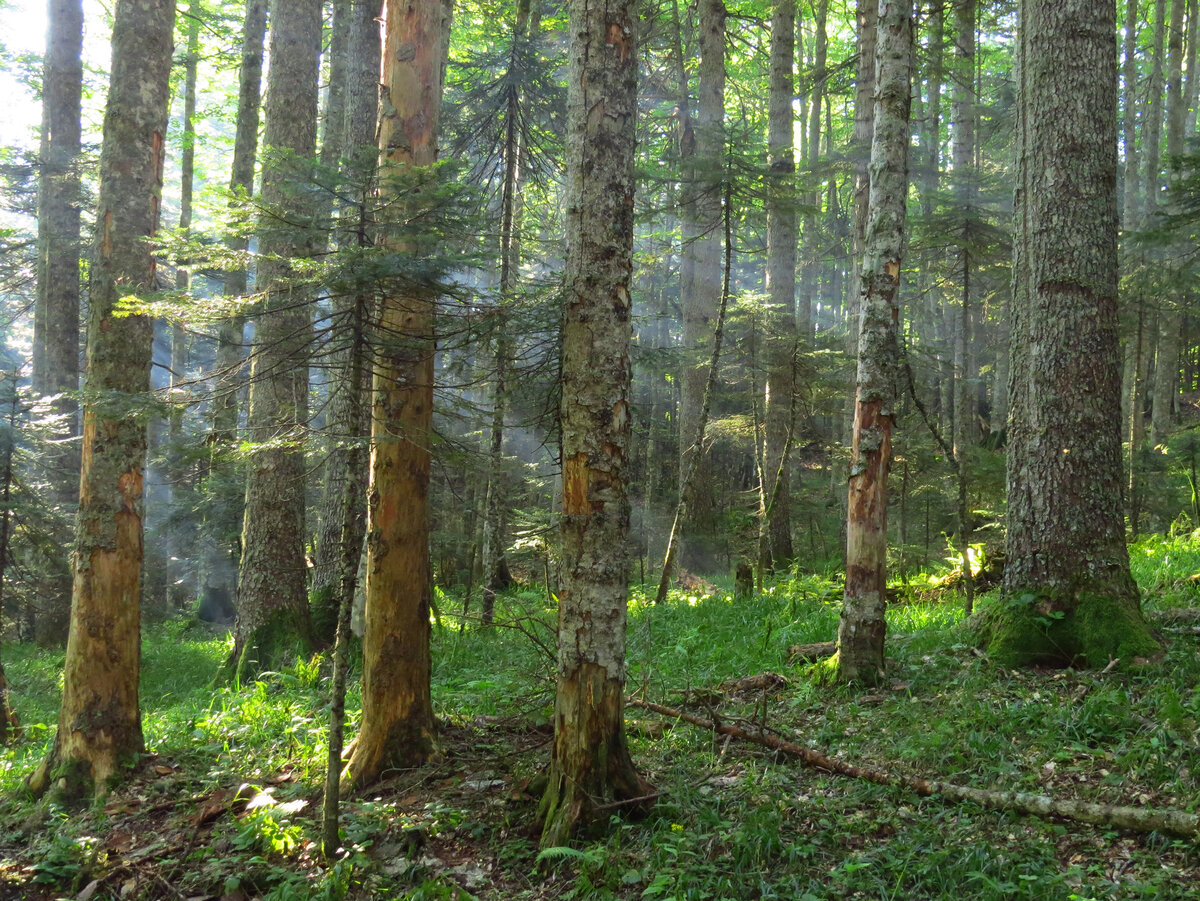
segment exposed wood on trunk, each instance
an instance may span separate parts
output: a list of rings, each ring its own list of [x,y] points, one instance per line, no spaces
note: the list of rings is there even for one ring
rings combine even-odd
[[[623,717],[630,515],[627,487],[631,437],[631,293],[634,210],[634,160],[639,16],[633,0],[613,0],[605,6],[571,0],[567,119],[566,203],[567,235],[560,414],[562,478],[561,576],[553,747],[546,789],[539,808],[543,847],[564,845],[577,827],[592,821],[611,804],[643,804],[651,790],[634,768],[627,742]]]
[[[431,701],[430,612],[432,584],[429,551],[429,496],[435,343],[434,324],[436,297],[431,287],[395,287],[382,301],[375,333],[378,338],[374,376],[368,509],[362,723],[341,780],[344,791],[374,783],[389,769],[416,766],[426,761],[436,750],[436,726]],[[436,164],[443,72],[449,42],[450,5],[442,0],[390,1],[386,2],[383,81],[385,96],[379,130],[380,152],[387,166],[402,174]]]
[[[155,266],[148,239],[155,233],[159,218],[175,4],[172,0],[119,0],[113,32],[113,66],[105,114],[95,248],[90,271],[90,303],[79,514],[76,523],[71,624],[63,676],[63,698],[54,746],[28,782],[34,792],[46,791],[53,779],[56,790],[68,795],[104,794],[130,758],[144,749],[139,706],[141,568],[143,555],[143,477],[146,449],[145,415],[138,407],[149,388],[152,329],[149,317],[116,315],[119,299],[128,294],[155,290]]]
[[[898,377],[898,301],[908,180],[907,153],[909,143],[910,77],[912,56],[911,7],[900,0],[885,0],[880,3],[874,124],[870,169],[870,199],[866,243],[861,272],[858,374],[848,503],[846,581],[842,615],[839,624],[836,668],[838,680],[870,684],[882,678],[886,604],[887,488]]]

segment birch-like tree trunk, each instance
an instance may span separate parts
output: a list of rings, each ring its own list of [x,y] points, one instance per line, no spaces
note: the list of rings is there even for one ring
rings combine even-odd
[[[271,7],[270,46],[264,139],[268,154],[263,169],[262,201],[269,212],[260,218],[258,283],[264,298],[255,318],[247,435],[257,445],[248,458],[234,648],[230,660],[239,675],[271,668],[311,643],[307,590],[304,448],[307,427],[308,359],[312,334],[308,289],[298,284],[290,261],[309,255],[315,238],[301,227],[312,214],[311,202],[303,189],[316,148],[318,75],[321,40],[321,0],[273,0]]]
[[[387,769],[420,765],[436,750],[436,728],[431,701],[429,510],[435,340],[434,319],[436,298],[430,289],[411,287],[383,298],[377,324],[373,392],[372,437],[368,499],[365,629],[363,644],[363,705],[361,726],[341,780],[344,789],[377,781]],[[386,1],[383,82],[385,89],[379,132],[381,154],[387,166],[399,173],[436,163],[440,103],[449,36],[450,6],[442,0]]]
[[[989,609],[982,636],[993,657],[1004,662],[1106,665],[1110,659],[1148,655],[1157,649],[1141,614],[1137,589],[1130,574],[1121,504],[1119,359],[1117,337],[1117,163],[1115,3],[1090,0],[1026,0],[1022,7],[1018,44],[1017,207],[1014,267],[1013,364],[1008,466],[1008,529],[1003,601]]]
[[[48,27],[43,76],[43,119],[39,162],[37,298],[35,302],[32,387],[35,395],[54,397],[51,412],[62,418],[54,432],[59,439],[79,436],[76,393],[79,384],[80,296],[80,176],[83,13],[81,0],[52,0],[47,4]],[[38,643],[61,645],[67,638],[71,590],[70,565],[61,556],[39,586],[41,598],[35,623]],[[44,461],[53,501],[69,512],[78,501],[80,455],[74,442],[52,445]],[[66,542],[68,527],[64,525],[62,537]]]
[[[143,554],[143,478],[146,450],[145,396],[149,390],[152,330],[150,317],[114,315],[121,296],[155,290],[155,266],[149,243],[159,219],[175,0],[118,0],[113,31],[111,75],[104,124],[95,246],[90,269],[90,303],[79,511],[74,552],[74,581],[59,727],[49,755],[29,779],[35,793],[51,788],[67,796],[105,794],[109,783],[144,746],[139,707],[141,565]]]
[[[874,122],[869,172],[870,188],[865,249],[861,266],[860,319],[857,384],[849,492],[845,596],[838,631],[838,651],[833,659],[838,681],[872,684],[883,676],[886,596],[887,496],[898,371],[898,303],[908,180],[908,148],[910,141],[910,88],[912,60],[912,9],[907,0],[880,0],[877,37]]]
[[[630,513],[627,484],[631,430],[630,389],[631,299],[638,14],[633,0],[612,0],[606,5],[570,0],[566,204],[567,229],[566,302],[563,329],[562,397],[560,410],[563,508],[557,685],[553,745],[547,789],[540,806],[543,847],[565,845],[575,826],[593,820],[602,804],[644,796],[646,790],[631,761],[624,729],[625,644]]]

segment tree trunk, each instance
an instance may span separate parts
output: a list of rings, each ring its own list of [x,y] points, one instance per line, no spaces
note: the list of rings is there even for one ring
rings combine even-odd
[[[264,164],[262,197],[269,214],[261,217],[259,286],[265,298],[255,320],[247,435],[257,446],[248,457],[234,649],[230,661],[238,678],[276,667],[296,653],[307,650],[312,641],[307,594],[304,447],[306,425],[311,318],[306,287],[299,285],[289,261],[309,255],[315,238],[298,227],[312,211],[301,187],[309,177],[308,164],[316,152],[317,95],[321,24],[321,0],[274,0],[271,11],[270,49],[264,142],[276,154]]]
[[[71,623],[64,669],[64,690],[57,734],[50,754],[30,778],[30,788],[39,793],[54,785],[65,796],[104,794],[121,767],[144,748],[138,700],[140,657],[140,581],[143,550],[143,478],[147,434],[140,406],[150,385],[152,326],[149,317],[113,315],[121,296],[155,290],[154,264],[148,239],[155,233],[159,217],[175,5],[173,0],[118,0],[112,39],[113,58],[101,153],[96,245],[90,271],[90,301],[79,514],[77,520]]]
[[[363,396],[370,393],[370,367],[363,367],[363,379],[357,383],[350,375],[354,325],[358,310],[368,302],[365,295],[338,294],[333,298],[334,316],[330,339],[329,447],[312,585],[315,604],[329,603],[340,591],[345,518],[344,506],[347,496],[364,505],[368,476],[366,455],[358,453],[358,444],[368,439],[370,429],[369,408]],[[363,193],[340,211],[338,221],[339,241],[352,246],[367,247],[373,242],[370,211],[375,180],[369,174],[377,156],[375,141],[378,105],[380,33],[377,20],[383,0],[362,0],[346,6],[339,23],[345,32],[337,46],[345,58],[335,67],[342,82],[343,97],[336,105],[332,98],[327,102],[322,162],[329,166],[341,165],[347,182]],[[359,548],[366,522],[362,516],[352,518],[350,541]]]
[[[75,392],[79,389],[80,289],[80,175],[83,12],[81,0],[51,0],[47,6],[49,24],[43,79],[42,139],[39,162],[37,295],[34,320],[32,389],[35,395],[55,397],[50,410],[61,419],[52,432],[58,440],[79,436]],[[42,598],[38,612],[36,634],[39,643],[61,645],[67,638],[71,592],[70,564],[63,556],[52,562],[52,570],[38,587]],[[63,509],[62,546],[69,542],[66,522],[78,500],[80,459],[76,442],[50,444],[44,464],[51,489],[50,500]]]
[[[248,0],[243,25],[236,128],[230,178],[231,205],[235,207],[252,194],[257,149],[263,51],[267,14],[267,0]],[[233,613],[237,582],[238,542],[243,510],[241,500],[231,501],[218,494],[213,484],[214,501],[208,519],[208,533],[204,548],[200,609],[208,615],[223,618]],[[244,320],[240,315],[221,321],[218,327],[214,385],[210,397],[211,428],[208,473],[216,471],[235,444],[238,421],[238,395],[243,383]],[[226,273],[224,292],[229,298],[245,294],[248,274],[243,267]],[[248,245],[246,239],[239,236],[226,240],[231,250],[244,253]]]
[[[565,845],[574,828],[594,819],[600,805],[647,794],[628,751],[623,718],[630,503],[627,494],[631,412],[629,407],[635,126],[638,54],[636,5],[628,0],[614,0],[606,6],[571,0],[566,174],[567,258],[560,418],[563,510],[557,683],[554,738],[547,790],[540,803],[543,847]]]
[[[795,0],[776,0],[772,10],[768,124],[767,245],[768,255],[766,281],[769,315],[768,376],[766,388],[765,421],[766,438],[762,477],[764,498],[776,497],[775,505],[768,514],[770,557],[774,566],[786,569],[792,557],[788,467],[781,464],[786,456],[785,444],[791,433],[794,357],[798,350],[795,311],[797,220],[795,204],[795,171],[792,100],[795,93],[794,60]]]
[[[1166,443],[1178,390],[1180,342],[1182,324],[1178,290],[1168,292],[1163,298],[1159,318],[1159,328],[1152,394],[1152,406],[1150,436],[1152,448]],[[1184,151],[1185,94],[1183,90],[1183,55],[1184,0],[1172,0],[1167,42],[1169,70],[1167,89],[1167,154],[1171,161],[1171,184],[1179,180],[1173,163]]]
[[[724,175],[725,11],[723,0],[699,0],[700,59],[698,112],[695,123],[695,151],[692,183],[686,187],[691,196],[684,210],[693,212],[695,220],[684,232],[692,236],[683,253],[690,256],[691,279],[684,282],[681,300],[684,353],[679,416],[681,482],[679,488],[687,513],[681,525],[680,558],[687,568],[708,573],[716,566],[717,540],[716,480],[705,447],[689,447],[700,414],[707,378],[705,349],[710,341],[721,296],[721,186]],[[684,462],[689,455],[695,456],[695,476],[687,486],[682,481],[682,472],[689,467]]]
[[[972,345],[972,318],[970,224],[975,214],[974,166],[975,136],[975,47],[976,8],[975,0],[957,0],[953,10],[955,31],[952,157],[956,206],[961,225],[958,261],[960,284],[960,308],[954,355],[954,374],[955,394],[953,428],[953,443],[957,473],[957,510],[959,551],[962,557],[961,572],[965,612],[969,615],[973,611],[974,591],[970,561],[971,530],[968,495],[970,472],[971,447],[975,444],[974,411],[969,361],[969,349]]]
[[[343,789],[377,782],[386,770],[421,765],[436,751],[436,728],[431,701],[429,512],[430,446],[432,423],[435,298],[429,289],[410,288],[383,298],[379,318],[373,393],[372,440],[367,532],[366,627],[363,645],[363,705],[361,727],[342,777]],[[385,14],[384,83],[386,91],[380,127],[380,149],[387,163],[401,173],[436,163],[439,113],[449,32],[450,6],[441,0],[387,1]]]
[[[1008,463],[1008,529],[1003,601],[990,608],[981,633],[991,655],[1002,662],[1105,665],[1110,659],[1149,655],[1158,649],[1140,612],[1138,592],[1130,574],[1121,509],[1119,358],[1117,339],[1117,175],[1115,4],[1098,5],[1088,0],[1027,0],[1018,38],[1017,221],[1014,264],[1013,381]]]
[[[909,144],[910,80],[912,57],[911,5],[903,0],[881,0],[879,10],[874,128],[870,164],[870,195],[866,243],[861,270],[858,370],[849,493],[845,597],[838,632],[838,652],[834,660],[837,680],[871,684],[883,676],[886,594],[887,494],[898,367],[898,302],[908,180],[907,153]]]

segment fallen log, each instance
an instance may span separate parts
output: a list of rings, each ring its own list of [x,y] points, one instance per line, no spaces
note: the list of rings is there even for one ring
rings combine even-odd
[[[793,645],[788,648],[788,664],[807,663],[813,663],[831,656],[837,651],[837,645],[835,641],[826,641],[807,644]]]
[[[1176,810],[1100,804],[1027,793],[987,790],[893,773],[871,767],[859,766],[818,751],[766,734],[750,732],[735,725],[715,722],[687,712],[646,701],[633,699],[627,704],[691,723],[699,727],[746,741],[798,758],[808,765],[837,774],[878,784],[904,787],[923,797],[939,796],[955,801],[970,801],[986,808],[1143,832],[1160,832],[1184,838],[1200,837],[1200,816]]]

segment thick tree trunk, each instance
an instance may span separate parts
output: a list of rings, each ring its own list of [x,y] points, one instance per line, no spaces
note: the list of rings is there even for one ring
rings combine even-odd
[[[694,222],[685,225],[685,237],[692,236],[683,251],[690,257],[690,280],[684,281],[681,301],[684,356],[681,383],[679,426],[681,482],[679,488],[687,513],[681,525],[679,556],[684,566],[695,571],[710,572],[716,564],[717,542],[717,504],[715,475],[705,448],[690,446],[700,415],[708,375],[704,366],[721,297],[721,221],[722,181],[724,177],[725,11],[723,0],[699,0],[699,30],[700,48],[698,113],[695,122],[695,151],[692,183],[685,188],[691,194],[684,210],[694,215]],[[695,456],[695,474],[688,485],[681,479],[689,456]]]
[[[35,793],[54,786],[65,795],[105,794],[108,783],[144,747],[138,699],[140,659],[140,582],[143,551],[143,474],[146,450],[145,420],[138,409],[149,389],[152,325],[148,316],[114,316],[119,297],[155,290],[154,265],[148,240],[156,230],[159,216],[175,4],[172,0],[118,0],[113,31],[113,59],[101,155],[96,244],[90,270],[90,312],[79,515],[77,521],[71,624],[64,669],[64,690],[58,731],[50,754],[29,780]]]
[[[795,204],[795,168],[792,100],[795,93],[794,58],[796,0],[776,0],[772,11],[768,138],[769,179],[766,197],[768,259],[766,277],[769,311],[768,375],[765,402],[765,452],[763,456],[763,498],[776,497],[772,510],[761,511],[768,518],[770,557],[774,567],[787,568],[792,556],[791,526],[788,469],[783,463],[792,429],[794,355],[798,352],[795,311],[797,220]]]
[[[1129,566],[1121,507],[1119,360],[1117,337],[1117,173],[1115,5],[1078,0],[1028,0],[1023,10],[1018,45],[1018,128],[1017,237],[1015,242],[1013,342],[1015,348],[1008,465],[1008,530],[1003,601],[988,610],[981,635],[995,658],[1008,663],[1106,664],[1110,659],[1152,654],[1158,647],[1145,625]]]
[[[878,32],[875,107],[870,169],[870,193],[866,245],[861,268],[860,325],[857,386],[849,493],[845,597],[838,632],[838,653],[834,659],[837,680],[870,684],[883,677],[886,594],[887,495],[898,368],[898,302],[908,180],[907,153],[909,144],[910,80],[912,57],[911,5],[903,0],[881,0]]]
[[[367,534],[366,625],[363,647],[363,709],[360,730],[342,777],[343,789],[377,782],[386,770],[423,764],[436,750],[436,728],[431,701],[429,512],[430,444],[432,424],[435,297],[428,290],[410,289],[384,298],[376,332],[380,345],[376,351]],[[450,6],[440,0],[390,1],[386,2],[383,82],[386,90],[380,127],[380,150],[388,164],[400,171],[436,163],[439,112],[449,31]]]
[[[248,459],[234,649],[230,662],[239,676],[270,669],[312,644],[307,592],[304,455],[311,320],[306,287],[297,284],[289,261],[310,254],[314,238],[296,227],[312,212],[300,186],[308,176],[308,164],[316,152],[317,92],[321,28],[321,0],[274,0],[271,10],[270,52],[264,142],[275,155],[264,165],[262,197],[267,209],[283,211],[261,218],[259,282],[265,298],[255,320],[247,435],[257,445]]]
[[[566,205],[568,246],[560,413],[563,511],[555,732],[547,789],[540,806],[543,847],[565,845],[574,828],[595,818],[598,806],[647,794],[629,755],[624,726],[625,645],[630,507],[626,489],[631,428],[630,389],[631,295],[638,16],[634,2],[617,0],[603,6],[572,0],[569,5],[571,43],[568,104]]]
[[[42,138],[39,163],[37,295],[34,320],[32,389],[35,395],[55,397],[50,410],[62,419],[53,430],[57,439],[79,436],[75,393],[79,386],[80,292],[80,175],[83,12],[81,0],[52,0],[48,4],[47,50],[44,64]],[[35,622],[38,643],[62,645],[67,636],[71,591],[70,564],[60,557],[39,587],[42,598]],[[78,501],[80,454],[74,441],[51,445],[43,462],[51,488],[51,500],[65,510],[64,521]],[[62,537],[65,546],[69,527],[64,523]]]

